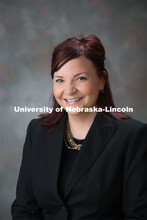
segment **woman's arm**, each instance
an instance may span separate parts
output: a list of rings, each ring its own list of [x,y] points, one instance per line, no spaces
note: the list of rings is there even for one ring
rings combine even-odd
[[[147,176],[147,138],[146,140],[147,132],[147,126],[143,124],[137,128],[130,142],[130,143],[126,157],[124,166],[123,187],[123,208],[125,215],[125,220],[146,220],[147,218],[147,184],[146,180]]]
[[[30,167],[31,159],[31,150],[32,146],[31,145],[31,127],[33,119],[29,124],[27,129],[27,133],[24,145],[23,152],[22,160],[20,169],[19,176],[17,184],[16,194],[16,198],[12,204],[11,209],[12,216],[12,220],[31,220],[31,219],[35,220],[39,220],[44,219],[38,206],[33,192],[31,180],[31,165]]]

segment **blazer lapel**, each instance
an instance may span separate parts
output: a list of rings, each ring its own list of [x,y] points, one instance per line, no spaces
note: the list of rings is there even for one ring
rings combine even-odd
[[[58,193],[58,185],[57,187],[58,180],[58,176],[60,167],[60,163],[62,150],[63,140],[64,130],[64,126],[66,118],[66,115],[64,115],[59,124],[57,130],[51,131],[50,133],[46,132],[46,134],[44,137],[44,144],[47,150],[46,151],[44,159],[44,163],[45,177],[44,186],[45,192],[48,191],[48,184],[50,185],[49,190],[50,188],[50,193],[52,193],[56,194],[57,198],[60,199],[61,199]]]
[[[101,117],[101,115],[97,114],[91,127],[84,141],[79,153],[78,154],[70,174],[67,181],[65,188],[65,198],[66,198],[83,175],[87,172],[89,168],[92,164],[99,156],[116,131],[117,127],[115,123],[115,119],[111,117],[110,119],[106,119],[105,117]]]

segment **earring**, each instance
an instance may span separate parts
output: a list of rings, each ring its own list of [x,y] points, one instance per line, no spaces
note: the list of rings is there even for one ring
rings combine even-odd
[[[100,93],[103,94],[104,93],[104,89],[100,90]]]

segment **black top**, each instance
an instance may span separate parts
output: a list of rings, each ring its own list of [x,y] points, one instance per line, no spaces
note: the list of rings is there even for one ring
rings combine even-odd
[[[146,209],[147,194],[146,183],[146,158],[147,153],[146,138],[147,130],[145,124],[132,119],[119,120],[106,118],[104,120],[97,114],[80,151],[78,152],[73,168],[69,174],[68,180],[66,181],[65,202],[57,195],[57,180],[59,173],[59,167],[61,159],[61,151],[65,126],[66,116],[62,118],[57,129],[48,133],[45,128],[40,125],[43,119],[35,119],[31,121],[28,127],[23,152],[23,157],[20,170],[17,188],[16,198],[11,207],[12,217],[13,220],[20,219],[18,220],[39,219],[37,220],[50,219],[58,220],[60,219],[69,220],[85,219],[89,220],[108,219],[118,220],[137,219],[147,220]]]
[[[66,182],[71,171],[77,155],[78,155],[78,154],[80,150],[78,150],[68,149],[63,139],[62,151],[62,155],[61,158],[59,174],[58,181],[58,187],[59,193],[62,199],[64,199],[64,190]],[[75,143],[78,144],[82,144],[84,140],[80,140],[73,138]]]

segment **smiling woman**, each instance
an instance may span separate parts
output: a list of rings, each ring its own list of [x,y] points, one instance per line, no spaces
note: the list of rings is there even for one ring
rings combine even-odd
[[[48,220],[52,219],[75,220],[83,219],[90,220],[121,220],[133,219],[147,220],[146,207],[147,203],[146,178],[146,150],[147,150],[145,137],[147,132],[146,125],[129,117],[129,116],[120,112],[79,111],[78,109],[88,109],[97,108],[106,109],[115,107],[109,84],[108,75],[104,62],[105,58],[105,50],[100,40],[95,35],[79,35],[67,39],[55,47],[52,57],[51,75],[53,80],[53,110],[51,114],[43,114],[37,119],[33,119],[28,126],[26,139],[24,145],[23,156],[18,180],[16,198],[12,205],[12,216],[13,220],[43,219]],[[63,111],[58,113],[55,109],[62,106]],[[72,111],[66,111],[66,109],[71,107],[78,110]]]
[[[52,56],[51,74],[53,81],[54,92],[52,101],[54,109],[52,115],[46,114],[42,114],[39,116],[45,118],[42,124],[45,127],[50,130],[54,130],[57,126],[65,111],[58,113],[54,110],[61,106],[70,105],[86,105],[87,108],[87,104],[89,105],[96,106],[103,109],[106,108],[115,107],[109,83],[108,73],[105,67],[105,50],[99,38],[93,35],[79,35],[67,39],[55,47]],[[130,118],[129,115],[118,112],[111,113],[116,119],[126,118]],[[78,102],[72,100],[76,98],[85,98]],[[61,93],[65,86],[66,90],[63,95]],[[104,117],[105,115],[110,116],[105,112],[101,112]],[[85,97],[81,97],[78,95],[83,95],[82,92],[84,92]],[[89,117],[94,117],[94,113],[89,115]],[[61,95],[62,98],[56,97]],[[91,103],[94,101],[95,99],[95,103]],[[88,112],[86,115],[88,116]]]
[[[97,74],[95,68],[93,64],[90,60],[83,56],[80,56],[80,57],[73,59],[69,61],[62,67],[56,72],[54,73],[54,77],[53,90],[54,96],[59,105],[63,107],[65,109],[70,106],[75,107],[84,108],[97,106],[96,102],[97,102],[99,94],[99,92],[103,90],[104,86],[104,78],[100,79]],[[96,112],[90,112],[85,114],[82,112],[78,112],[74,111],[76,112],[69,112],[68,115],[68,119],[69,121],[74,120],[80,121],[82,119],[80,118],[88,117],[92,124],[92,122],[96,114]],[[79,132],[75,132],[78,134],[74,134],[74,128],[72,132],[72,133],[75,138],[80,139],[85,138],[88,130],[89,130],[89,124],[87,128],[88,129],[84,129]],[[73,116],[74,113],[74,118]],[[76,119],[75,117],[76,114]]]
[[[79,107],[92,107],[96,105],[96,102],[98,98],[99,92],[99,91],[103,90],[104,86],[104,80],[100,79],[99,78],[96,72],[96,70],[92,62],[83,56],[79,57],[71,60],[67,63],[59,70],[55,72],[54,77],[53,90],[55,98],[59,104],[59,105],[64,107],[64,108],[69,105],[75,105]],[[78,73],[76,74],[73,73]]]

